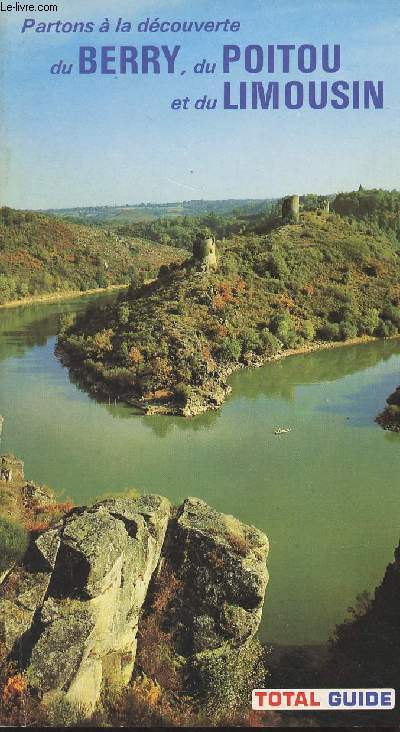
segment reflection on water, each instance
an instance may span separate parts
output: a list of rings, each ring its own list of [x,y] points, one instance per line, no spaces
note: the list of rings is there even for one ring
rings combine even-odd
[[[268,364],[268,378],[264,368],[251,371],[246,369],[236,374],[231,379],[235,394],[251,399],[256,399],[261,396],[277,396],[290,401],[294,401],[297,386],[323,382],[331,382],[357,372],[373,367],[381,361],[385,361],[400,351],[398,339],[388,340],[383,340],[373,343],[372,349],[370,343],[321,350],[308,354],[301,354]]]
[[[44,304],[37,303],[27,306],[20,306],[16,308],[10,308],[0,309],[0,360],[14,356],[22,356],[26,350],[35,346],[44,346],[50,337],[57,333],[59,317],[68,313],[75,313],[97,302],[106,303],[114,300],[117,296],[116,292],[104,294],[85,296],[75,300],[69,300]]]
[[[86,307],[92,298],[0,311],[0,411],[6,418],[2,449],[18,453],[26,462],[26,474],[84,502],[101,494],[130,487],[165,494],[175,503],[187,495],[198,495],[216,507],[263,529],[271,540],[269,567],[271,577],[263,623],[264,638],[281,643],[310,643],[324,640],[343,617],[358,592],[373,588],[380,580],[400,536],[400,504],[398,497],[400,467],[400,435],[383,432],[373,420],[400,379],[400,340],[364,344],[291,357],[256,370],[242,370],[231,377],[233,392],[220,411],[206,413],[190,420],[174,417],[144,417],[122,404],[99,404],[76,387],[53,354],[59,315]],[[291,424],[293,432],[277,437],[275,428]]]

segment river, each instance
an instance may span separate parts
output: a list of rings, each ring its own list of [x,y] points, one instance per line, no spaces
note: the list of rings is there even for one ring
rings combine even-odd
[[[400,382],[400,339],[368,343],[290,357],[259,369],[236,372],[231,379],[233,393],[220,410],[188,420],[171,417],[142,417],[126,406],[99,404],[70,382],[69,375],[53,355],[59,315],[85,308],[89,302],[110,300],[110,294],[0,311],[0,414],[6,417],[1,452],[12,452],[24,460],[28,478],[47,484],[80,504],[101,495],[131,487],[168,496],[175,504],[188,495],[200,496],[216,508],[264,530],[270,539],[269,582],[262,626],[262,639],[276,643],[307,644],[325,642],[361,590],[374,591],[400,538],[400,434],[385,432],[373,422],[388,396]],[[293,426],[292,432],[276,437],[275,428]]]

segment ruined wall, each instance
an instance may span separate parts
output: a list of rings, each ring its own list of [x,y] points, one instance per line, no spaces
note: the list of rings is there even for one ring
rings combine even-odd
[[[217,269],[216,244],[214,237],[205,235],[199,235],[195,240],[193,244],[193,254],[194,266],[198,271],[207,272],[213,271]]]
[[[282,218],[284,221],[297,223],[299,221],[300,213],[300,200],[298,195],[293,195],[284,198],[282,204]]]

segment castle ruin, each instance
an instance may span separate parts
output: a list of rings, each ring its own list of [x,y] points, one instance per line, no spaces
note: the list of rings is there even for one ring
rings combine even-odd
[[[298,223],[300,218],[300,209],[308,212],[329,213],[330,211],[330,200],[321,196],[305,196],[300,204],[300,198],[297,194],[290,196],[286,196],[282,201],[282,219],[284,223]]]
[[[194,241],[193,246],[193,257],[195,269],[200,272],[208,273],[217,269],[216,246],[215,236],[207,234],[199,234]]]
[[[298,195],[292,195],[284,198],[282,204],[282,218],[284,221],[296,223],[299,221],[300,215],[300,200]]]

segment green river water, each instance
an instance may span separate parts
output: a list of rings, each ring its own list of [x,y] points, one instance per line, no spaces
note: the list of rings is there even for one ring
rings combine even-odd
[[[25,461],[25,475],[83,503],[108,492],[135,486],[143,492],[159,492],[176,503],[188,495],[197,495],[216,507],[264,530],[270,539],[269,582],[261,635],[267,641],[288,644],[307,644],[326,640],[358,593],[366,589],[372,591],[381,578],[400,536],[400,434],[387,433],[373,422],[389,394],[400,382],[400,340],[382,341],[294,356],[258,369],[238,371],[230,380],[234,391],[221,410],[188,420],[170,417],[143,417],[127,407],[99,404],[74,385],[53,354],[59,314],[85,308],[94,297],[54,304],[38,305],[0,311],[0,413],[6,418],[1,452],[12,452]],[[292,433],[275,437],[274,428],[292,426]]]

